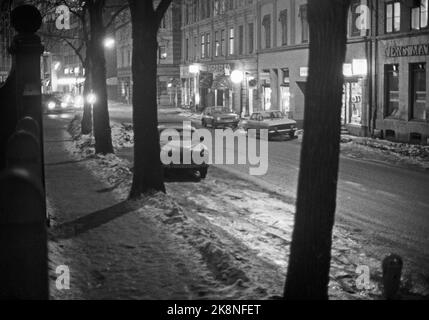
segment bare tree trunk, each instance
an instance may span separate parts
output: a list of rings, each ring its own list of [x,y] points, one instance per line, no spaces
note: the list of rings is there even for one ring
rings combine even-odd
[[[285,299],[328,299],[328,288],[331,256],[332,234],[335,218],[338,173],[339,161],[340,129],[343,77],[343,65],[345,58],[346,46],[347,14],[350,0],[309,0],[308,15],[310,30],[310,42],[309,75],[306,88],[304,134],[301,157],[301,164],[299,177],[296,215],[284,295]]]
[[[132,18],[133,56],[132,66],[133,78],[133,102],[134,146],[134,171],[133,182],[130,194],[130,198],[136,198],[145,193],[156,191],[165,192],[163,170],[160,159],[160,144],[158,128],[157,101],[157,88],[156,84],[157,74],[157,54],[158,44],[157,40],[158,24],[156,16],[150,6],[152,6],[152,1],[146,1],[145,5],[142,1],[130,1],[130,5]]]
[[[103,8],[106,2],[102,0],[94,0],[88,5],[88,9],[90,18],[91,40],[90,51],[89,49],[91,68],[91,80],[92,88],[97,97],[96,103],[93,106],[93,113],[94,133],[96,149],[96,153],[104,154],[113,153],[110,123],[108,109],[106,75],[106,62],[103,43],[105,32],[103,22]]]
[[[84,67],[86,71],[86,76],[84,84],[83,96],[84,100],[84,106],[82,119],[81,124],[81,130],[82,134],[86,135],[91,133],[92,131],[92,108],[90,104],[88,103],[87,99],[89,92],[90,94],[91,82],[91,67],[89,59],[89,53],[87,53],[87,56],[85,60],[85,65]],[[89,49],[87,45],[87,49],[89,52]]]

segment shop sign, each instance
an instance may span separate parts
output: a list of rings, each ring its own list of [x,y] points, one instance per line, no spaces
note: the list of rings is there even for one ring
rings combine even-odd
[[[207,72],[209,72],[215,74],[219,73],[222,74],[229,75],[231,70],[232,70],[232,66],[229,64],[217,64],[213,65],[207,65]]]
[[[300,77],[308,77],[308,67],[300,67],[300,70],[299,71]]]
[[[416,45],[394,46],[388,46],[386,49],[385,53],[387,57],[398,57],[419,56],[424,56],[429,55],[429,44],[418,44]]]

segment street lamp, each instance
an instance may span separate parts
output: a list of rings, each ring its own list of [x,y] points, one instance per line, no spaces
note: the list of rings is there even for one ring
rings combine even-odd
[[[96,103],[97,99],[96,95],[91,91],[92,92],[88,94],[87,98],[87,102],[93,107],[94,104]]]
[[[199,105],[200,101],[200,95],[198,91],[198,85],[200,68],[199,65],[195,64],[189,66],[189,73],[193,74],[194,76],[194,91],[195,97],[194,99],[195,104],[194,106],[196,112],[197,110],[197,105]]]
[[[243,115],[243,86],[244,76],[244,72],[239,70],[234,70],[231,74],[231,80],[234,84],[239,85],[240,85],[240,117],[244,116]]]
[[[104,39],[104,47],[108,49],[112,49],[115,45],[115,39],[110,37],[108,37]]]
[[[199,66],[195,64],[194,65],[190,65],[189,67],[189,71],[191,74],[195,74],[194,75],[199,73]]]
[[[242,71],[238,70],[234,70],[231,74],[231,81],[235,84],[241,84],[243,82],[244,78],[244,73]]]

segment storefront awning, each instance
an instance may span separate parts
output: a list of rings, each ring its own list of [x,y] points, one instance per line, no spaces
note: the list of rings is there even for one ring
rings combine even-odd
[[[216,76],[213,82],[212,89],[217,90],[224,90],[231,89],[232,87],[231,81],[229,76],[223,75],[219,75],[217,76]]]

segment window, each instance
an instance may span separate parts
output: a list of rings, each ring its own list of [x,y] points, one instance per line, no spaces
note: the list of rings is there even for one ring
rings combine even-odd
[[[192,6],[193,11],[192,14],[193,18],[193,22],[197,22],[198,18],[198,3],[199,2],[195,1]]]
[[[386,3],[385,10],[385,16],[386,14],[385,21],[386,25],[385,28],[386,33],[389,33],[396,32],[400,31],[401,15],[401,6],[399,1],[395,1],[395,2]]]
[[[189,55],[189,40],[190,39],[186,38],[185,43],[185,54],[186,60],[189,60],[190,56]]]
[[[279,19],[281,26],[281,37],[282,45],[287,45],[288,43],[288,15],[287,17],[288,11],[286,10],[282,10],[279,15]]]
[[[198,39],[195,35],[194,37],[194,60],[198,59],[197,58],[198,52],[197,47],[198,49],[197,45]]]
[[[219,31],[216,31],[215,34],[215,57],[217,57],[221,54],[220,49],[221,49],[220,46]]]
[[[426,65],[427,64],[423,63],[410,64],[410,88],[411,90],[410,94],[411,104],[411,109],[412,119],[419,120],[429,120],[429,106],[426,105]]]
[[[201,35],[201,58],[205,58],[205,35],[203,35],[205,34]]]
[[[239,26],[239,45],[238,52],[241,56],[243,54],[244,40],[244,28],[243,26]]]
[[[163,60],[167,58],[167,54],[166,47],[164,46],[159,46],[159,59]]]
[[[211,46],[210,48],[211,41],[211,37],[210,33],[207,33],[205,37],[206,41],[206,46],[205,53],[206,51],[206,56],[208,59],[211,55]]]
[[[234,38],[234,28],[230,28],[229,35],[229,55],[233,55],[234,53],[234,43],[235,45]]]
[[[395,117],[399,116],[399,65],[385,65],[385,99],[386,103],[385,108],[385,117]]]
[[[265,48],[271,48],[271,17],[269,14],[264,16],[262,23],[263,26],[265,31]]]
[[[411,27],[413,30],[417,30],[428,27],[428,0],[421,0],[420,2],[420,6],[412,8],[411,11]]]
[[[249,54],[252,54],[254,50],[254,25],[253,23],[249,23],[248,26],[248,46]]]
[[[224,56],[225,56],[225,30],[223,30],[225,29],[221,30],[221,55]]]
[[[218,16],[220,13],[220,0],[214,0],[214,16]]]
[[[299,17],[301,21],[301,42],[304,43],[310,42],[309,41],[309,29],[307,13],[307,5],[301,5],[299,11]]]

